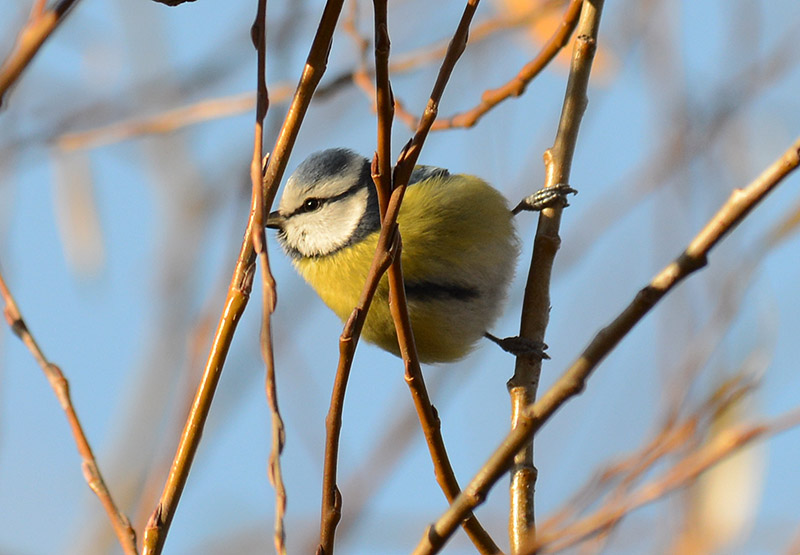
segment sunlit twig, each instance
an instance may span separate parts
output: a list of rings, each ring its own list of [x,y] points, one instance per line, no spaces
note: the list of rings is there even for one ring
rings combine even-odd
[[[596,48],[599,25],[603,4],[602,0],[583,2],[561,116],[553,146],[544,153],[546,188],[569,182],[574,151],[576,147],[579,129],[588,100],[587,94],[589,78]],[[560,245],[559,233],[562,207],[552,207],[540,213],[521,311],[520,337],[538,344],[544,343],[550,310],[550,286],[555,255]],[[511,473],[509,527],[511,551],[515,553],[529,536],[535,524],[534,495],[537,472],[533,462],[533,442],[531,438],[514,457]],[[527,426],[524,410],[536,400],[542,364],[541,359],[534,357],[517,357],[514,374],[507,384],[511,401],[511,430]],[[568,12],[575,7],[576,2],[571,2]]]
[[[222,315],[219,321],[205,369],[182,434],[172,466],[160,500],[145,529],[143,551],[144,555],[156,555],[162,551],[167,532],[173,518],[192,463],[231,342],[237,325],[246,306],[252,286],[255,253],[252,240],[255,221],[255,210],[250,215],[229,288]],[[313,94],[326,68],[331,38],[344,0],[329,0],[326,4],[309,53],[305,67],[291,105],[268,162],[262,182],[262,209],[263,213],[272,204],[291,151]]]
[[[19,34],[13,50],[0,67],[0,108],[5,100],[5,96],[9,89],[17,80],[41,47],[77,2],[77,0],[61,0],[49,10],[45,10],[43,1],[34,3],[29,20]]]
[[[29,350],[43,371],[65,413],[82,461],[83,475],[89,486],[99,499],[113,527],[118,540],[126,555],[133,555],[137,553],[135,533],[128,518],[117,508],[105,483],[90,445],[79,420],[71,399],[68,381],[59,367],[47,359],[23,319],[16,303],[0,272],[0,295],[4,303],[3,313],[11,329]]]
[[[584,389],[587,381],[597,366],[653,307],[682,280],[705,265],[709,251],[720,241],[768,194],[790,173],[800,165],[800,138],[798,138],[781,157],[763,171],[761,175],[743,189],[736,189],[727,201],[698,234],[679,257],[663,269],[634,299],[611,324],[600,331],[579,357],[538,401],[525,409],[520,425],[507,435],[503,442],[453,504],[427,532],[414,553],[420,554],[433,552],[426,547],[432,536],[443,541],[452,534],[463,516],[476,507],[490,489],[512,464],[514,456],[561,406]]]

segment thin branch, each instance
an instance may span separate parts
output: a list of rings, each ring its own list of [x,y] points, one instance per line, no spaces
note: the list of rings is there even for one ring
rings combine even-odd
[[[277,301],[276,283],[270,269],[266,243],[262,181],[263,177],[263,125],[269,106],[269,96],[266,84],[266,16],[267,0],[259,0],[256,18],[251,31],[253,42],[257,52],[257,97],[253,155],[251,161],[252,205],[253,221],[252,236],[253,248],[259,261],[262,279],[262,325],[260,335],[260,344],[262,356],[266,368],[265,391],[271,416],[271,430],[272,442],[268,466],[268,476],[275,490],[274,544],[276,552],[280,555],[285,555],[286,551],[284,521],[287,499],[287,492],[283,481],[280,457],[285,444],[285,427],[279,410],[271,328],[271,317],[274,312]]]
[[[246,306],[252,286],[255,256],[252,239],[255,222],[256,210],[251,210],[239,255],[237,259],[224,307],[214,338],[206,365],[180,440],[172,466],[159,503],[150,518],[145,530],[143,553],[147,555],[156,555],[162,551],[166,536],[188,476],[192,461],[196,452],[217,384],[238,322]],[[277,139],[262,181],[262,218],[272,203],[291,151],[313,94],[325,70],[333,32],[344,0],[329,0],[326,4],[308,56],[306,64],[294,97]]]
[[[131,139],[142,135],[171,133],[185,127],[212,120],[239,115],[255,108],[256,96],[252,91],[206,99],[148,116],[134,117],[82,131],[65,133],[55,140],[57,146],[65,150],[89,149]],[[335,92],[353,82],[366,93],[374,104],[372,83],[369,77],[375,72],[368,66],[361,52],[367,53],[368,43],[357,31],[354,21],[354,10],[343,22],[342,29],[351,35],[359,51],[359,63],[356,69],[333,78],[315,91],[315,98],[320,99]],[[469,42],[473,43],[485,39],[502,30],[521,26],[528,23],[554,7],[561,0],[552,0],[518,15],[497,17],[485,20],[471,29]],[[391,73],[406,72],[440,59],[446,53],[447,41],[441,47],[435,44],[398,56],[389,65]],[[281,104],[292,97],[293,85],[283,82],[270,86],[270,99],[272,104]],[[395,110],[398,118],[415,130],[419,119],[406,109],[399,100],[395,98]],[[453,120],[449,118],[435,122],[432,130],[443,130],[459,127],[455,123],[441,128],[442,124]]]
[[[573,156],[584,111],[588,103],[587,92],[590,73],[596,47],[599,25],[603,4],[602,0],[587,0],[583,4],[560,121],[553,146],[545,152],[545,188],[569,182]],[[519,336],[538,343],[544,342],[550,308],[550,286],[554,259],[560,244],[559,232],[562,208],[556,207],[545,210],[540,214],[524,296]],[[527,539],[535,525],[534,495],[537,472],[533,460],[533,443],[531,439],[515,456],[511,473],[509,527],[511,551],[516,552]],[[525,408],[535,402],[538,388],[542,364],[541,360],[533,357],[517,357],[514,376],[508,382],[511,405],[511,422],[512,430],[523,424]],[[577,2],[571,2],[569,12]]]
[[[401,354],[405,364],[405,379],[411,391],[416,410],[421,423],[434,467],[436,479],[451,504],[461,491],[449,460],[441,431],[441,425],[426,388],[413,335],[405,292],[401,260],[402,240],[400,245],[388,273],[390,293],[390,308],[394,322]],[[434,122],[444,89],[457,62],[467,45],[470,25],[478,4],[477,0],[468,2],[447,51],[427,106],[414,137],[401,154],[395,170],[392,196],[404,194],[410,175],[426,137]],[[462,525],[479,552],[485,554],[502,553],[499,548],[473,515],[468,514]],[[376,37],[376,73],[380,76],[382,72],[379,62]],[[385,86],[387,94],[391,94],[387,71]],[[380,102],[382,81],[378,80],[378,97]],[[379,123],[381,115],[379,102]],[[388,64],[388,60],[379,60]]]
[[[465,48],[470,24],[479,0],[469,0],[449,47],[416,134],[402,151],[393,173],[393,188],[386,204],[377,248],[360,301],[348,320],[340,338],[340,357],[329,411],[326,421],[327,434],[323,480],[323,502],[319,552],[329,555],[333,552],[335,530],[341,515],[341,498],[336,482],[338,451],[344,395],[357,343],[370,305],[380,279],[393,262],[399,262],[400,240],[396,222],[407,184],[425,139],[438,112],[438,105],[455,64]],[[408,317],[404,293],[402,273],[390,273],[391,303],[400,348],[406,367],[406,376],[431,452],[438,480],[448,498],[455,498],[460,490],[449,462],[441,435],[438,419],[425,389]],[[379,121],[379,157],[385,157],[389,148],[387,119],[391,94],[387,71],[381,70],[378,83],[381,100],[379,113],[383,119]],[[473,540],[483,553],[498,553],[499,550],[474,517],[467,516],[465,526]],[[386,198],[386,161],[377,157],[372,169],[380,195]],[[383,36],[381,23],[376,21],[376,56],[384,66],[388,55],[388,36]]]
[[[661,476],[641,486],[626,497],[604,507],[566,528],[552,533],[544,534],[525,545],[520,554],[530,555],[544,551],[553,552],[565,549],[615,525],[630,512],[664,497],[669,494],[694,482],[698,476],[737,451],[755,441],[800,425],[800,409],[796,409],[768,422],[747,426],[738,426],[721,432],[708,444],[686,456]]]
[[[337,485],[338,451],[345,392],[358,340],[376,289],[381,277],[388,267],[395,252],[388,253],[397,246],[384,228],[379,238],[377,250],[359,304],[350,316],[340,337],[340,355],[328,414],[326,418],[326,438],[323,473],[322,514],[318,554],[332,555],[334,549],[336,528],[341,518],[342,499]],[[375,16],[375,54],[378,71],[378,148],[373,165],[373,178],[377,190],[381,215],[385,215],[391,191],[391,120],[392,108],[391,91],[385,64],[378,63],[377,59],[388,60],[389,40],[386,25],[386,4],[376,0],[374,4]],[[370,81],[366,75],[366,54],[369,42],[359,34],[355,25],[357,4],[353,3],[353,10],[346,21],[345,29],[354,39],[361,54],[359,68],[352,76],[356,84]],[[382,251],[385,256],[378,256]]]
[[[81,425],[71,399],[68,381],[59,367],[47,359],[23,319],[16,303],[0,272],[0,295],[4,302],[4,316],[11,329],[29,350],[43,371],[65,413],[82,461],[83,475],[89,486],[99,499],[108,516],[122,549],[126,555],[137,555],[136,536],[128,518],[117,508],[105,483],[87,437]]]
[[[316,552],[320,555],[333,555],[336,527],[341,517],[341,495],[336,484],[339,443],[341,431],[343,406],[346,388],[356,348],[368,310],[381,277],[390,265],[396,249],[397,235],[390,235],[385,227],[379,235],[376,255],[373,259],[361,297],[346,323],[339,340],[339,348],[340,354],[328,412],[326,419],[326,437],[324,457],[322,503],[320,529],[320,542]],[[390,200],[389,210],[393,206]]]
[[[745,374],[738,374],[718,387],[697,407],[684,417],[671,420],[664,426],[643,446],[624,458],[597,471],[594,477],[575,494],[568,503],[539,526],[537,532],[551,538],[558,527],[567,528],[566,522],[571,519],[576,520],[581,512],[600,505],[601,498],[607,494],[611,498],[603,503],[606,507],[628,496],[635,482],[668,456],[677,454],[700,444],[702,439],[708,436],[717,416],[756,390],[757,382]]]
[[[150,116],[130,118],[83,131],[65,133],[55,140],[56,146],[64,150],[90,149],[122,141],[142,135],[170,133],[187,126],[211,120],[240,114],[255,108],[257,99],[254,93],[248,92],[219,98],[207,99],[176,108],[163,111]],[[290,97],[292,88],[287,84],[280,86],[278,94],[282,101]]]
[[[745,188],[735,190],[726,202],[692,241],[681,255],[668,265],[646,286],[611,324],[599,331],[577,360],[570,366],[540,400],[526,408],[518,426],[505,437],[501,445],[447,511],[428,529],[414,553],[419,555],[434,552],[429,543],[435,538],[438,546],[451,536],[462,518],[478,505],[485,497],[488,491],[511,466],[514,456],[561,406],[584,389],[589,377],[597,366],[653,307],[682,280],[705,265],[709,251],[729,232],[768,194],[790,173],[800,165],[800,137],[786,152]]]
[[[2,108],[6,93],[17,80],[41,47],[67,15],[72,7],[76,4],[78,0],[61,0],[51,9],[44,11],[42,3],[38,2],[34,4],[29,20],[19,34],[13,50],[0,67],[0,106]]]
[[[433,126],[433,130],[440,130],[459,127],[468,128],[473,126],[488,112],[502,102],[512,97],[518,97],[522,95],[532,80],[553,60],[563,47],[567,45],[577,24],[584,0],[571,0],[562,18],[561,22],[551,37],[543,46],[538,55],[524,66],[513,79],[498,88],[486,90],[482,95],[480,103],[470,110],[437,121]]]
[[[387,0],[374,0],[374,42],[375,74],[376,78],[375,91],[377,118],[377,146],[376,157],[373,163],[372,176],[377,190],[381,220],[385,216],[393,186],[391,181],[392,177],[391,134],[394,114],[394,101],[389,74],[389,62],[391,42],[388,31],[387,6]]]

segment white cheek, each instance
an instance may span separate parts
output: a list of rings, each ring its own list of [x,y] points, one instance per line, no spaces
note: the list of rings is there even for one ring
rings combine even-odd
[[[363,190],[348,198],[326,204],[318,211],[311,213],[294,215],[287,224],[285,231],[287,244],[296,249],[304,256],[318,256],[332,253],[348,243],[359,222],[366,207],[367,191]]]

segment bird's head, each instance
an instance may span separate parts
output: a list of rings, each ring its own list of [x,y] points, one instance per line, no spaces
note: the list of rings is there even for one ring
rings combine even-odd
[[[369,160],[348,149],[329,149],[313,154],[301,163],[288,180],[277,210],[269,215],[266,226],[278,230],[278,239],[283,248],[294,258],[317,257],[331,254],[349,245],[356,243],[379,228],[380,222],[376,192],[371,177]]]

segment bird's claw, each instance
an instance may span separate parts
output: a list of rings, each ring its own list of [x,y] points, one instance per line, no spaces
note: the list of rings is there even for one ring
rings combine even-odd
[[[579,192],[565,183],[560,183],[553,186],[544,188],[539,190],[522,200],[513,211],[514,214],[524,211],[540,211],[546,208],[556,206],[566,207],[569,206],[567,198],[568,194],[576,194]]]
[[[526,357],[537,358],[541,360],[551,359],[545,352],[548,347],[545,343],[518,336],[499,338],[487,332],[484,336],[498,345],[503,350],[517,357]]]

